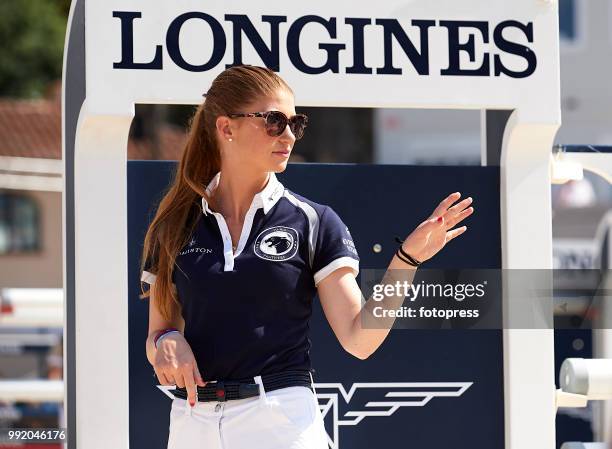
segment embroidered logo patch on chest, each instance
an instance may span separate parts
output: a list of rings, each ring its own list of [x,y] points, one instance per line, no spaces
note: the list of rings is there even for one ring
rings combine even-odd
[[[259,234],[254,243],[254,251],[257,256],[265,260],[278,261],[288,260],[296,254],[298,249],[298,234],[295,229],[283,226],[274,226],[263,231]]]

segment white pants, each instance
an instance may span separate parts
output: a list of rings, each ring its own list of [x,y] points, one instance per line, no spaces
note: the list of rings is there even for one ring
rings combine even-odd
[[[327,436],[316,396],[309,388],[302,386],[293,386],[265,392],[259,375],[254,380],[259,384],[260,396],[221,402],[215,401],[197,402],[193,408],[188,405],[187,400],[178,398],[173,399],[170,418],[168,449],[328,449]]]

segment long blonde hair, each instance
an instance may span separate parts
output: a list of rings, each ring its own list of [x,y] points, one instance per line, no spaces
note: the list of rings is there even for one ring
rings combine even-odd
[[[236,112],[254,112],[240,110],[245,106],[264,96],[272,96],[281,88],[293,93],[287,83],[269,68],[247,65],[229,67],[217,76],[205,96],[205,101],[197,107],[188,124],[188,137],[172,183],[161,200],[155,215],[146,232],[141,259],[141,274],[149,260],[148,270],[156,274],[154,299],[158,309],[165,320],[170,321],[177,317],[181,307],[176,290],[172,282],[172,275],[175,265],[176,255],[189,239],[202,212],[201,197],[209,198],[204,188],[221,169],[221,157],[216,136],[216,120],[218,116]],[[142,299],[150,297],[150,289],[145,291],[141,282]]]

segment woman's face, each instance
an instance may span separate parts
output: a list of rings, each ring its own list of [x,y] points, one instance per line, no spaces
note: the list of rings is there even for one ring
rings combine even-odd
[[[238,118],[223,118],[226,126],[222,126],[221,150],[223,161],[233,167],[242,166],[248,170],[280,172],[284,171],[296,139],[288,125],[281,135],[274,137],[267,134],[265,128],[265,119],[261,117],[240,117]],[[293,95],[285,90],[280,88],[273,97],[264,97],[244,106],[241,110],[232,112],[239,113],[264,112],[274,110],[281,111],[289,118],[296,114]]]

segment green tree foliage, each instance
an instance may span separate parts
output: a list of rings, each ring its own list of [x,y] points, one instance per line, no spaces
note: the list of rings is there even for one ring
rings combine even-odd
[[[43,95],[49,82],[60,78],[62,69],[64,38],[68,13],[70,4],[70,0],[0,0],[0,70],[0,96],[28,98],[35,98]]]

